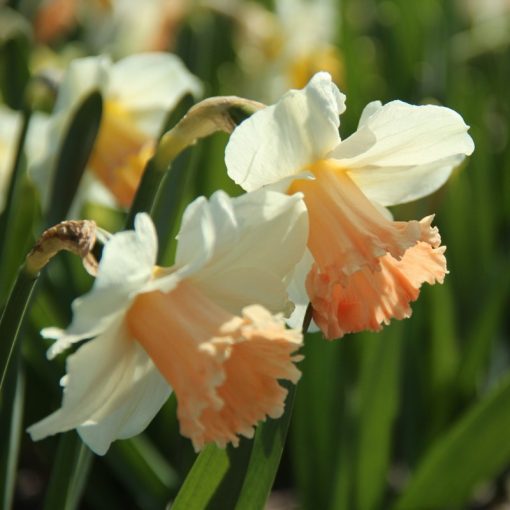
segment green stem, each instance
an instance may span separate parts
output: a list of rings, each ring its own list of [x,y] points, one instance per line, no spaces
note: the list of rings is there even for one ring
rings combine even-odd
[[[154,204],[161,184],[166,174],[167,169],[156,165],[154,157],[148,163],[128,214],[125,227],[127,229],[132,229],[134,225],[134,220],[137,213],[142,212],[151,212]]]
[[[27,272],[24,265],[22,266],[9,296],[0,320],[0,395],[2,391],[3,385],[16,344],[26,316],[37,280],[38,275],[34,275]]]
[[[15,485],[17,464],[23,420],[23,409],[25,390],[25,380],[21,365],[21,359],[18,343],[18,347],[13,357],[14,359],[10,366],[6,379],[6,391],[1,401],[0,416],[0,450],[2,453],[0,460],[0,508],[12,508],[12,502]]]
[[[13,206],[17,187],[22,175],[21,166],[23,151],[31,115],[31,112],[27,110],[23,112],[23,116],[22,125],[17,144],[16,152],[13,164],[9,186],[3,215],[0,216],[0,260],[3,260],[3,254],[8,247],[7,238],[8,227],[10,220],[14,213],[14,208]]]

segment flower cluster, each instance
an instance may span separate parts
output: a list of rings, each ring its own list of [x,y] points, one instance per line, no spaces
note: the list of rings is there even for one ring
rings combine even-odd
[[[98,454],[105,454],[113,440],[141,433],[171,394],[175,393],[181,433],[190,438],[197,451],[209,443],[238,445],[239,436],[252,437],[256,423],[282,415],[287,391],[279,381],[298,382],[303,312],[310,305],[315,323],[329,340],[363,330],[378,331],[392,319],[408,318],[423,283],[442,282],[447,272],[445,250],[432,216],[410,221],[396,221],[385,207],[418,199],[437,190],[474,147],[462,117],[451,109],[432,105],[416,106],[397,101],[371,103],[363,110],[356,133],[344,139],[339,138],[340,116],[345,111],[345,98],[325,71],[317,73],[303,89],[289,91],[276,104],[260,109],[232,130],[224,157],[228,175],[247,192],[235,199],[218,190],[209,200],[199,197],[186,207],[179,232],[175,262],[170,268],[157,265],[158,240],[151,218],[145,213],[137,214],[134,229],[107,236],[93,288],[73,303],[73,320],[67,329],[46,328],[42,336],[56,340],[47,353],[51,358],[87,339],[68,356],[61,409],[28,428],[33,440],[76,428],[85,443]],[[165,117],[184,94],[200,95],[201,85],[176,57],[158,52],[124,58],[114,64],[104,57],[76,60],[65,74],[54,111],[48,121],[46,152],[31,169],[34,180],[47,181],[63,130],[80,97],[94,88],[101,91],[104,104],[102,123],[89,163],[90,179],[97,179],[119,207],[129,208],[148,160],[154,155]],[[190,145],[200,136],[190,136]]]

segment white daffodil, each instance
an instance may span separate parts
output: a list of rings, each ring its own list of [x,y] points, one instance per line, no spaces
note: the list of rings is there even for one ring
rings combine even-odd
[[[54,166],[59,144],[75,110],[86,95],[98,89],[103,96],[103,113],[99,133],[88,165],[92,173],[109,191],[121,206],[128,207],[132,201],[146,163],[154,153],[156,141],[168,113],[186,93],[200,95],[201,86],[197,78],[188,71],[177,56],[165,53],[146,53],[131,56],[114,63],[107,56],[91,57],[74,60],[65,73],[56,102],[47,139],[47,153],[45,159],[33,172],[33,177],[43,190],[47,189],[50,173]]]
[[[442,282],[446,271],[446,263],[437,229],[431,226],[432,216],[416,221],[405,222],[395,221],[384,207],[411,201],[432,193],[447,180],[451,172],[475,148],[460,115],[448,108],[433,105],[415,106],[397,100],[383,105],[379,102],[370,103],[363,112],[356,132],[344,140],[339,137],[339,116],[345,109],[345,97],[332,82],[329,73],[318,73],[303,90],[291,90],[275,105],[262,109],[241,124],[231,135],[226,151],[226,162],[230,176],[247,191],[270,185],[288,193],[302,192],[309,213],[310,233],[308,244],[314,263],[306,281],[307,292],[314,309],[314,319],[328,338],[337,338],[346,333],[368,329],[377,331],[392,318],[404,318],[411,314],[409,303],[417,298],[422,282]]]
[[[105,245],[96,281],[91,291],[73,303],[73,323],[64,331],[51,328],[43,331],[44,336],[57,339],[48,352],[50,359],[77,341],[93,338],[67,358],[67,374],[63,380],[64,392],[62,408],[28,429],[34,440],[74,428],[94,452],[104,454],[113,440],[130,437],[142,431],[162,406],[172,390],[176,393],[181,433],[191,439],[196,449],[212,441],[223,447],[228,442],[238,445],[238,434],[252,437],[254,424],[268,416],[277,418],[283,411],[286,390],[277,383],[281,378],[297,383],[300,373],[293,363],[301,358],[292,354],[301,346],[302,336],[298,330],[287,330],[281,315],[271,314],[289,310],[284,280],[302,255],[306,244],[308,222],[301,196],[287,197],[279,193],[262,191],[232,199],[222,192],[215,193],[209,201],[199,197],[185,211],[180,232],[175,265],[169,268],[156,267],[157,240],[152,222],[146,214],[136,216],[135,230],[114,234]]]

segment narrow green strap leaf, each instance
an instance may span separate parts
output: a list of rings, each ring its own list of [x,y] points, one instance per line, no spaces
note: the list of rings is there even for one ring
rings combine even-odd
[[[37,278],[27,273],[22,266],[19,272],[15,283],[10,294],[0,320],[0,395],[2,394],[4,382],[16,343],[25,320],[26,313],[32,297]]]
[[[74,510],[78,507],[91,465],[93,458],[92,452],[84,445],[75,431],[71,431],[62,435],[58,446],[57,455],[49,484],[44,503],[44,510],[52,510],[56,509],[69,510]]]
[[[460,364],[457,385],[464,399],[468,400],[474,396],[486,373],[494,338],[508,309],[508,296],[510,292],[510,273],[507,269],[508,258],[504,255],[504,259],[499,266],[500,270],[494,272],[498,277],[493,279],[492,284],[479,308],[479,314],[471,320],[471,326],[465,343],[464,352]],[[496,270],[498,265],[494,264]]]
[[[226,510],[235,508],[239,492],[242,485],[253,444],[252,441],[242,440],[238,448],[228,447],[225,450],[209,444],[199,455],[172,505],[172,510],[197,510],[219,508]]]
[[[5,250],[5,239],[10,217],[13,215],[13,207],[15,196],[15,191],[20,180],[21,172],[21,164],[23,151],[31,115],[31,111],[25,111],[23,114],[22,124],[17,143],[16,151],[12,170],[10,173],[11,177],[7,191],[4,211],[0,216],[0,261]]]
[[[30,35],[30,28],[26,19],[17,12],[12,9],[0,6],[0,91],[4,101],[11,109],[21,109],[25,101],[25,90],[30,76],[29,69],[30,45],[29,41]]]
[[[358,428],[358,442],[356,456],[356,508],[363,510],[379,509],[385,491],[390,458],[391,439],[398,406],[399,388],[399,365],[401,354],[403,323],[397,322],[383,332],[360,338],[359,341],[363,342],[360,393],[360,408]]]
[[[12,503],[15,485],[18,455],[23,423],[23,409],[25,390],[25,379],[21,367],[19,351],[15,353],[15,360],[10,366],[6,380],[6,389],[0,403],[0,452],[3,452],[0,456],[0,507],[5,509],[12,508]]]
[[[106,455],[105,460],[117,477],[123,484],[126,490],[141,508],[163,508],[171,493],[178,483],[178,475],[149,439],[142,434],[128,440],[115,442]]]
[[[145,169],[134,199],[126,220],[125,229],[134,229],[134,220],[137,213],[142,212],[151,212],[154,203],[159,189],[166,172],[159,169],[155,163],[154,158],[151,158],[148,163]]]
[[[90,94],[82,101],[70,123],[61,145],[52,184],[46,223],[48,227],[56,224],[66,218],[77,190],[91,153],[100,125],[102,110],[102,101],[101,94],[96,91]]]
[[[289,385],[288,394],[286,399],[284,416],[277,420],[269,420],[259,426],[256,433],[250,458],[244,481],[235,508],[237,510],[263,510],[273,485],[280,462],[284,447],[291,416],[296,389],[295,385]]]
[[[435,509],[454,508],[464,508],[477,483],[490,479],[502,469],[510,460],[510,441],[508,441],[508,432],[510,428],[510,377],[507,377],[504,381],[454,425],[447,434],[443,435],[427,453],[400,499],[395,506],[395,510],[405,510],[419,508]]]

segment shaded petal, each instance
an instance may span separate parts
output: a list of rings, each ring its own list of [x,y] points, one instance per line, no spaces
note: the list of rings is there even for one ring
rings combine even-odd
[[[183,215],[180,231],[177,236],[178,242],[176,253],[176,267],[187,266],[187,270],[184,274],[192,274],[205,265],[214,255],[217,249],[218,237],[222,238],[226,244],[231,245],[236,241],[236,218],[229,197],[223,192],[216,192],[209,201],[204,197],[199,197],[188,205]]]
[[[420,242],[408,249],[399,261],[388,254],[380,258],[380,271],[373,271],[366,267],[351,275],[343,285],[330,279],[328,274],[319,272],[317,266],[312,269],[307,280],[307,287],[314,310],[314,319],[328,339],[341,338],[345,333],[357,332],[366,330],[379,331],[383,324],[388,324],[392,318],[401,319],[409,317],[412,312],[410,303],[418,298],[421,285],[425,282],[431,284],[443,282],[446,271],[445,247],[436,247],[426,242]]]
[[[141,431],[155,415],[169,395],[170,389],[142,348],[131,339],[121,320],[116,321],[105,333],[87,343],[67,359],[67,370],[62,407],[57,411],[28,429],[34,441],[56,433],[78,428],[83,440],[96,454],[104,454],[113,440],[130,436]]]
[[[225,159],[229,176],[246,190],[250,191],[301,172],[310,164],[319,159],[323,159],[327,153],[337,146],[340,140],[338,130],[340,122],[339,116],[345,109],[345,97],[332,82],[329,74],[322,72],[315,75],[303,90],[292,90],[283,96],[277,104],[258,111],[234,130],[226,147]]]
[[[453,170],[464,160],[464,155],[457,155],[423,165],[411,166],[393,166],[375,167],[367,166],[348,173],[352,179],[372,202],[377,202],[383,205],[388,206],[406,203],[428,195],[440,188],[448,180]]]
[[[202,86],[199,80],[192,74],[188,70],[177,56],[167,53],[143,53],[129,56],[117,62],[112,68],[108,91],[108,97],[123,104],[131,112],[136,114],[138,125],[148,134],[156,137],[169,110],[173,108],[184,95],[189,93],[196,97],[200,96],[202,92]]]
[[[446,170],[461,161],[464,155],[470,155],[474,149],[473,141],[467,133],[468,128],[461,116],[451,109],[434,105],[416,106],[397,101],[393,101],[379,108],[375,104],[365,113],[358,131],[342,142],[329,156],[336,159],[338,165],[348,169],[352,179],[367,187],[361,188],[368,196],[377,195],[375,188],[380,187],[385,180],[385,187],[396,187],[394,177],[391,172],[374,178],[373,182],[369,179],[370,171],[375,175],[381,167],[405,167],[409,175],[404,182],[402,196],[417,198],[427,195],[444,183]],[[384,194],[377,200],[384,205],[390,205],[398,202],[383,200]],[[365,174],[357,181],[357,175],[360,171]]]
[[[280,312],[289,315],[293,307],[288,298],[286,286],[281,277],[277,276],[270,268],[266,269],[250,267],[236,267],[223,270],[220,274],[214,271],[208,272],[205,277],[189,278],[207,296],[223,308],[234,314],[238,314],[247,303],[261,303],[267,308],[275,313]]]
[[[301,258],[305,248],[308,235],[308,222],[305,206],[299,194],[290,197],[280,193],[261,190],[232,199],[223,193],[217,193],[211,197],[210,208],[214,231],[214,250],[210,259],[204,267],[192,275],[194,282],[198,285],[210,296],[223,296],[223,305],[233,313],[238,314],[243,307],[255,303],[259,303],[274,311],[284,311],[280,308],[274,309],[275,303],[286,303],[285,286],[281,283]],[[238,303],[234,310],[227,301],[232,304]],[[232,275],[231,279],[223,275]]]

